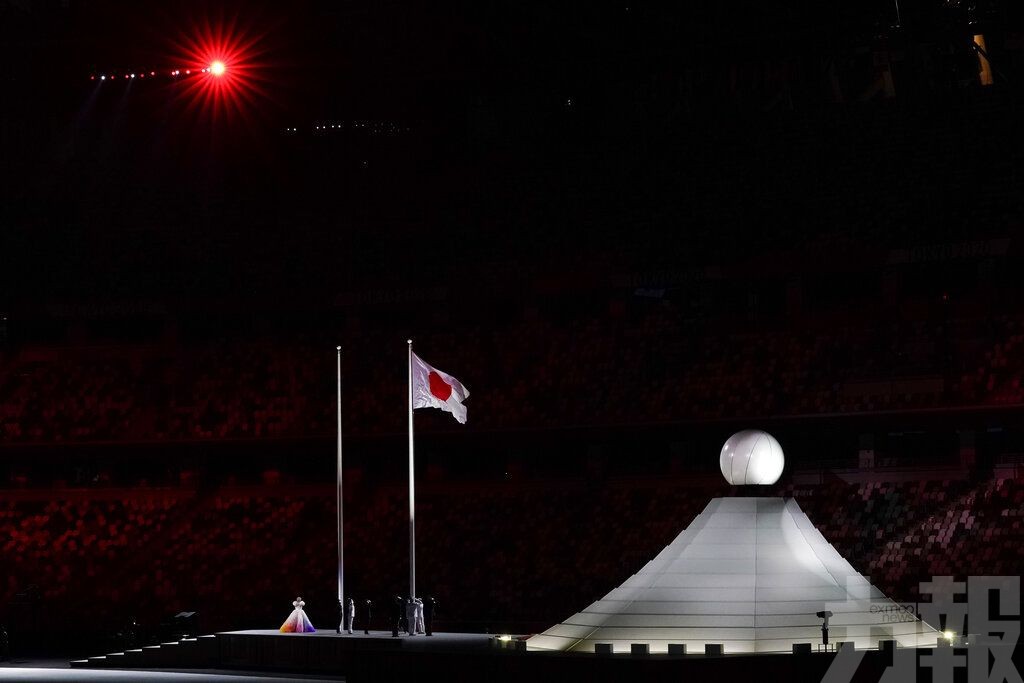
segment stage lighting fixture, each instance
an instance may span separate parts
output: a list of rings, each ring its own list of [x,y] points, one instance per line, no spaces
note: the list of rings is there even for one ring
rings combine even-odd
[[[101,75],[100,79],[102,80],[106,80],[106,76],[105,75]]]
[[[218,60],[211,63],[209,70],[214,76],[220,76],[224,74],[226,68],[223,62]]]

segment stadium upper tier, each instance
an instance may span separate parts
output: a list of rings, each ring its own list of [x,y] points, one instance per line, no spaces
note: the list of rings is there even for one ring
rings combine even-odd
[[[632,425],[739,418],[856,413],[1014,404],[1024,401],[1024,329],[1012,315],[996,319],[922,319],[832,326],[826,322],[796,332],[783,325],[734,326],[697,323],[665,301],[651,306],[572,317],[519,316],[494,324],[448,324],[445,332],[417,336],[417,347],[433,362],[458,374],[474,394],[469,403],[469,430],[556,428],[584,425]],[[404,429],[404,335],[376,328],[362,332],[356,327],[331,338],[249,339],[107,347],[27,347],[0,353],[0,440],[10,442],[156,441],[315,436],[334,433],[334,343],[343,343],[343,409],[347,434],[360,435],[399,433]],[[451,429],[451,425],[425,415],[420,421],[423,430]]]

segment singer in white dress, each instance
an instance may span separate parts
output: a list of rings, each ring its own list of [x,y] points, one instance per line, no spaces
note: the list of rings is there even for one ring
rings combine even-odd
[[[291,633],[316,632],[314,628],[303,609],[306,603],[299,596],[293,603],[294,609],[288,618],[280,628],[280,632]]]

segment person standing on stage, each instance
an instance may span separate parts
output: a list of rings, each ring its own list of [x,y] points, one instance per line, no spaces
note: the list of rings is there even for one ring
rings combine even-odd
[[[437,603],[434,597],[428,596],[424,604],[425,627],[426,635],[431,637],[433,634],[433,619]]]
[[[424,607],[422,599],[416,597],[413,602],[414,606],[415,623],[414,626],[414,633],[419,634],[425,634],[424,617]]]
[[[349,597],[346,605],[345,624],[347,633],[352,635],[355,613],[355,604],[353,598]]]
[[[294,610],[279,630],[284,633],[293,633],[316,632],[314,628],[303,609],[306,603],[299,596],[293,603]]]
[[[405,619],[404,614],[404,601],[400,595],[395,595],[393,600],[392,613],[392,632],[393,637],[398,637],[399,631],[403,629]]]
[[[370,631],[370,626],[372,614],[372,600],[366,599],[364,603],[364,634],[369,635]]]
[[[416,608],[414,598],[410,596],[410,597],[406,599],[405,610],[405,614],[406,620],[405,625],[407,634],[411,636],[416,634]]]

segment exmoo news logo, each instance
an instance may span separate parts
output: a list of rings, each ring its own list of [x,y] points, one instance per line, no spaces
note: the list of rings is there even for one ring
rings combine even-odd
[[[827,604],[832,623],[823,627],[832,631],[833,642],[838,641],[837,654],[821,683],[851,683],[869,648],[884,649],[883,643],[891,643],[892,661],[883,672],[879,683],[904,683],[917,680],[919,670],[930,669],[930,679],[938,683],[953,682],[957,669],[966,669],[968,683],[1024,683],[1012,659],[1020,634],[1020,576],[970,576],[965,583],[945,575],[919,584],[919,593],[931,599],[917,603],[897,603],[871,595],[870,586],[848,586],[849,600]],[[901,643],[915,644],[920,647],[897,647]]]

